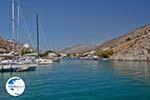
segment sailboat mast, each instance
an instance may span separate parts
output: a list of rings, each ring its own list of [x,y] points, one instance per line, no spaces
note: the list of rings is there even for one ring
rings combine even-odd
[[[18,26],[17,29],[17,41],[20,42],[19,37],[20,39],[20,29],[19,31],[20,25],[20,11],[19,0],[17,0],[18,4],[17,7],[17,11],[18,17],[17,15],[18,20],[17,23],[18,21],[17,26]]]
[[[12,0],[12,28],[13,40],[13,52],[15,48],[14,49],[15,45],[15,40],[14,42],[15,38],[14,40],[15,36],[15,32],[14,27],[15,29],[14,23],[15,19],[14,10],[14,0]]]
[[[37,48],[38,58],[39,56],[39,21],[38,14],[36,14],[36,18],[37,26]]]

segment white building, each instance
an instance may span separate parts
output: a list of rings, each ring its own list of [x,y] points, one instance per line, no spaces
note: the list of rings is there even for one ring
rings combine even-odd
[[[30,48],[29,44],[25,43],[23,46],[23,48]]]

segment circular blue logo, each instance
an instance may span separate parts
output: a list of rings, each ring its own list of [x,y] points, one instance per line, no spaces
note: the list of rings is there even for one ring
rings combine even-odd
[[[6,91],[12,96],[19,96],[24,92],[25,88],[25,84],[23,80],[19,77],[12,77],[8,79],[6,83]]]

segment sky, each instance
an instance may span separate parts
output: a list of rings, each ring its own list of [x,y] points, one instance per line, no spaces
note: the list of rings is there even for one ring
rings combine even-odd
[[[26,25],[28,28],[30,37],[31,37],[32,42],[28,37],[26,30],[24,27],[23,17],[20,13],[20,42],[28,42],[36,48],[36,13],[38,13],[39,17],[40,42],[40,49],[43,50],[47,49],[58,50],[78,44],[92,44],[93,40],[95,43],[102,43],[108,40],[126,33],[142,25],[149,24],[150,22],[150,0],[20,0],[21,7],[25,20]],[[0,0],[0,35],[5,38],[12,39],[11,24],[11,0]],[[15,33],[17,33],[17,0],[15,0]]]

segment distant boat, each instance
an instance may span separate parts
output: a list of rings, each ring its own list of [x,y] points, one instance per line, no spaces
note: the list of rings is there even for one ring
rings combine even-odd
[[[110,60],[110,58],[101,58],[101,60],[105,61]]]
[[[55,62],[60,62],[60,59],[63,59],[60,57],[56,57],[52,58],[52,61]]]
[[[52,64],[54,62],[50,59],[45,59],[41,58],[39,59],[38,60],[38,64],[41,65],[45,65]]]

